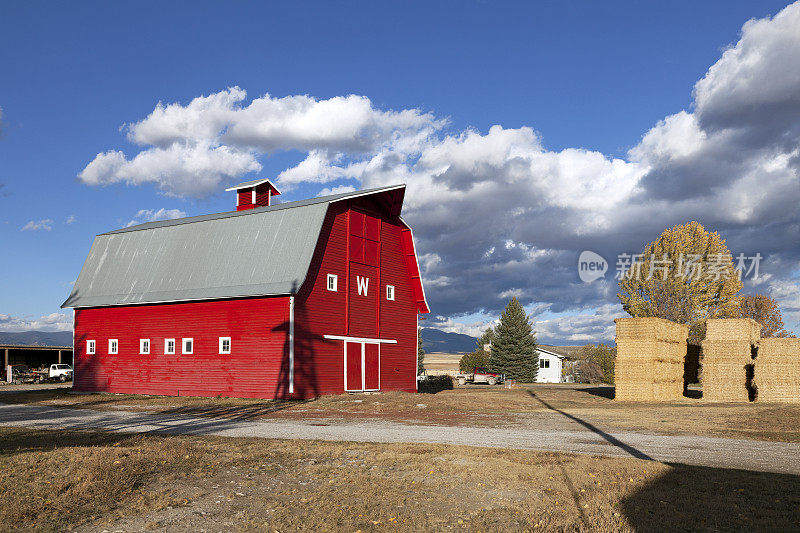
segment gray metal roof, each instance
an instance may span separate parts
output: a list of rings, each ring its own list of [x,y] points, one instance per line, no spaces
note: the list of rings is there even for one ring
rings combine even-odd
[[[403,185],[340,194],[246,210],[147,223],[102,234],[96,237],[71,294],[61,307],[89,307],[297,293],[304,282],[329,204],[354,197],[404,189]]]

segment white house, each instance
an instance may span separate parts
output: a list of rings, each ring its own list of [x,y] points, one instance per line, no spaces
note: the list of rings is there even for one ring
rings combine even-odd
[[[539,359],[539,368],[537,376],[537,382],[542,383],[558,383],[562,381],[562,369],[564,357],[553,352],[538,347],[536,348]]]

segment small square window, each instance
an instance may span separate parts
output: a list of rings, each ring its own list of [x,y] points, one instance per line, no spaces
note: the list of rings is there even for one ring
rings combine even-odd
[[[150,352],[150,339],[140,339],[140,354],[149,354]]]
[[[174,337],[169,339],[165,339],[164,349],[164,353],[167,354],[175,354],[175,341]]]
[[[395,287],[387,284],[386,289],[386,299],[389,300],[395,300]]]
[[[545,359],[540,359],[540,368],[549,368],[550,366],[550,361]]]
[[[109,339],[108,344],[108,353],[111,354],[117,354],[118,352],[118,340],[116,339]]]
[[[182,353],[185,354],[193,354],[193,338],[183,338],[182,341]]]
[[[328,274],[327,277],[327,290],[332,291],[336,292],[337,291],[338,283],[338,276],[333,274]]]
[[[231,354],[231,337],[219,337],[219,354]]]
[[[91,355],[95,354],[96,345],[95,340],[87,340],[86,351],[87,354]]]

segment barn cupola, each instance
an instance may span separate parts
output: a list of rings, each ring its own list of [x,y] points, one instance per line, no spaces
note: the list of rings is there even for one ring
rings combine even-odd
[[[273,185],[269,179],[265,178],[244,182],[229,188],[225,191],[236,191],[236,207],[237,211],[252,209],[258,207],[271,206],[271,198],[281,194],[279,190]]]

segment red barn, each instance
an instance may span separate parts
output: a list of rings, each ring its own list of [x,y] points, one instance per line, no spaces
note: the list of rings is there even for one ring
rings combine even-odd
[[[421,281],[411,230],[400,216],[406,186],[400,185],[270,205],[279,192],[269,180],[256,180],[231,188],[237,195],[237,211],[143,224],[97,235],[69,299],[61,306],[74,308],[75,390],[170,395],[230,396],[265,398],[306,398],[349,391],[416,390],[417,314],[429,312]]]

